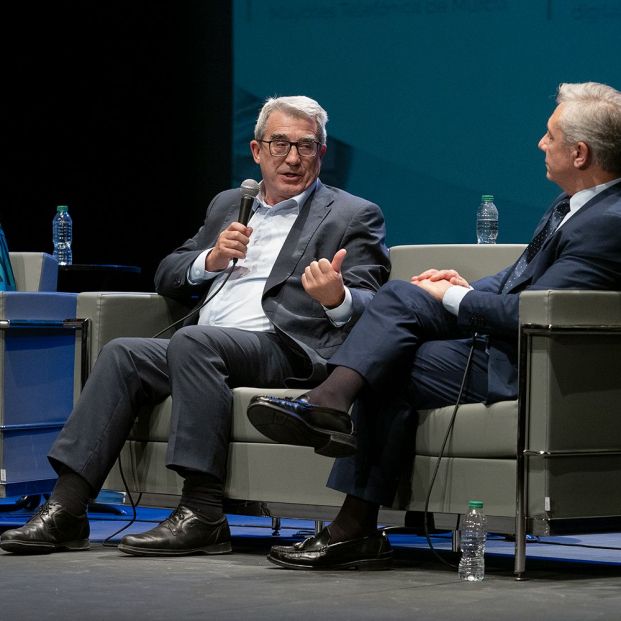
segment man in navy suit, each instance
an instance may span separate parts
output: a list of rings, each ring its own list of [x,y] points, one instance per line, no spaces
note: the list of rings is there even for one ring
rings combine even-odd
[[[188,301],[194,296],[211,298],[194,318],[198,325],[186,325],[169,339],[141,338],[115,339],[104,347],[71,416],[52,447],[48,458],[60,476],[50,499],[25,526],[5,532],[0,538],[0,548],[15,553],[41,553],[88,549],[89,524],[85,513],[88,500],[96,496],[123,446],[139,411],[172,396],[171,424],[166,465],[184,478],[180,506],[161,524],[148,532],[124,537],[118,549],[128,554],[151,556],[224,553],[231,550],[230,532],[222,507],[232,408],[232,388],[239,386],[283,386],[293,381],[315,384],[326,376],[326,361],[341,344],[389,272],[383,216],[377,205],[338,189],[323,185],[318,178],[326,145],[327,114],[315,100],[300,96],[268,99],[259,114],[250,146],[254,161],[260,166],[262,178],[249,223],[240,222],[240,190],[222,191],[208,206],[204,224],[195,235],[162,261],[156,273],[156,288],[160,294]]]
[[[385,567],[391,561],[391,547],[383,534],[376,531],[379,505],[392,503],[405,449],[412,443],[407,428],[410,411],[455,404],[471,349],[472,359],[463,402],[493,402],[517,397],[517,350],[519,293],[525,290],[570,289],[621,290],[621,93],[601,83],[564,84],[559,87],[556,108],[538,145],[544,153],[548,179],[558,184],[563,191],[543,217],[528,248],[514,265],[470,285],[455,269],[430,269],[411,278],[411,282],[392,281],[383,286],[337,353],[329,360],[333,371],[327,380],[298,400],[257,397],[249,407],[249,418],[262,432],[278,441],[314,446],[317,453],[339,457],[358,450],[354,456],[336,461],[328,485],[348,495],[335,521],[319,534],[295,546],[273,547],[269,557],[274,563],[291,568]],[[355,401],[356,436],[346,412]]]

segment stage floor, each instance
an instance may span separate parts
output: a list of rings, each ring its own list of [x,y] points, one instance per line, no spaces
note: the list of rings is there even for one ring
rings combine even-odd
[[[104,547],[101,542],[125,523],[125,518],[104,513],[91,515],[92,545],[90,551],[30,557],[0,553],[0,620],[45,619],[133,620],[238,619],[327,619],[498,620],[544,620],[585,621],[593,619],[618,620],[621,616],[621,534],[612,534],[549,538],[529,542],[527,549],[528,582],[516,582],[512,577],[513,544],[498,536],[489,536],[486,579],[480,584],[460,584],[455,572],[441,564],[429,551],[425,538],[401,534],[389,535],[396,551],[394,569],[380,572],[315,572],[282,570],[264,558],[272,544],[298,540],[314,527],[313,521],[283,520],[279,536],[273,536],[270,519],[231,515],[230,519],[234,551],[231,555],[149,559],[122,555],[113,547]],[[168,510],[144,508],[139,511],[139,520],[123,533],[146,531],[168,514]],[[23,523],[26,514],[0,513],[0,529]],[[434,547],[449,548],[449,534],[433,535]],[[457,556],[445,553],[448,560],[455,562]]]

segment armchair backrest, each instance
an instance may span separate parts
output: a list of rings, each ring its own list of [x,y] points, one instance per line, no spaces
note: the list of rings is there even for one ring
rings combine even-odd
[[[394,246],[390,248],[391,270],[390,279],[409,280],[412,275],[420,273],[429,268],[443,269],[448,268],[454,268],[469,281],[474,281],[485,276],[495,273],[513,263],[525,248],[525,244],[492,244],[488,245],[466,244],[438,244],[436,245],[410,245]]]
[[[57,287],[58,269],[58,264],[56,260],[53,256],[46,253],[38,252],[10,252],[9,254],[14,275],[17,291],[56,291]]]

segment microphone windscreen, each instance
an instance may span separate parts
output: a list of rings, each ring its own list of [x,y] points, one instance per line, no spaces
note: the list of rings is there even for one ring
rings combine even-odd
[[[259,184],[256,180],[252,179],[247,179],[242,182],[241,186],[241,190],[242,196],[246,196],[249,197],[254,198],[258,195],[259,191]]]

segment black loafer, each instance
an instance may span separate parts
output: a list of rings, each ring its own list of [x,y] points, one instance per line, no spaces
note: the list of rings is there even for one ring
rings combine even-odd
[[[210,522],[187,507],[180,505],[170,516],[156,527],[144,533],[124,536],[118,547],[121,552],[137,556],[176,556],[196,554],[224,554],[232,551],[230,530],[225,516],[215,522]]]
[[[68,512],[59,504],[55,502],[46,502],[25,525],[19,528],[6,531],[0,536],[0,548],[6,551],[18,554],[46,554],[61,551],[80,551],[89,549],[89,540],[90,528],[86,514],[76,516]]]
[[[342,457],[354,454],[357,449],[357,443],[353,433],[353,424],[348,413],[335,409],[313,405],[303,397],[295,399],[270,396],[254,396],[251,401],[247,413],[249,420],[262,434],[279,443],[313,447],[318,454],[330,457]]]
[[[292,546],[273,546],[267,558],[272,562],[280,566],[291,569],[330,570],[356,569],[377,570],[390,568],[392,561],[392,547],[384,532],[378,531],[366,537],[331,544],[331,538],[328,529],[324,528],[320,533]]]

